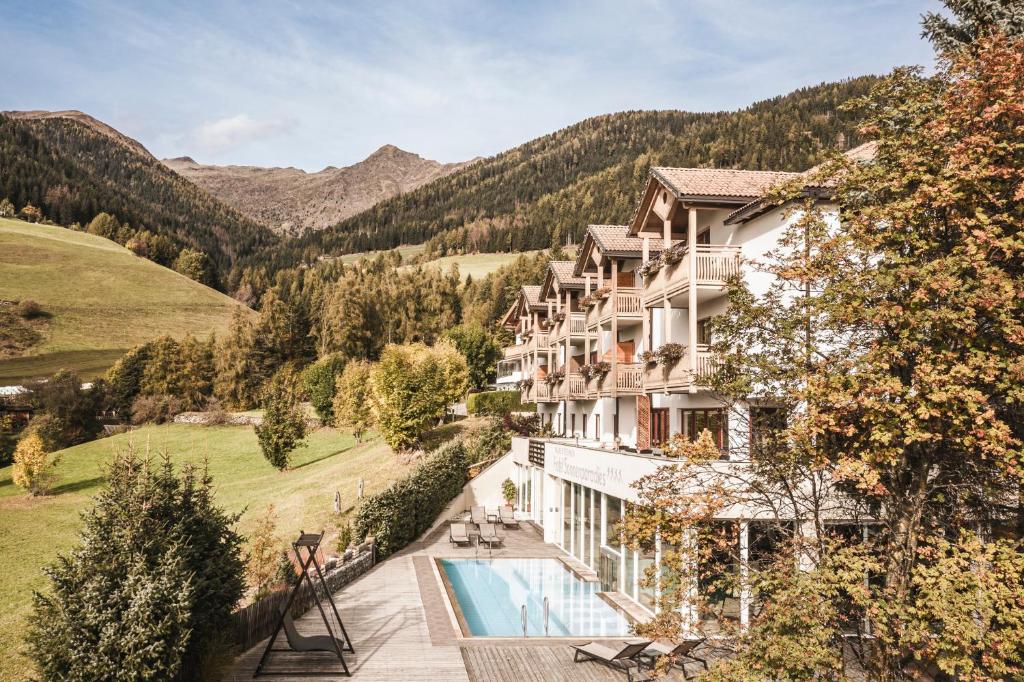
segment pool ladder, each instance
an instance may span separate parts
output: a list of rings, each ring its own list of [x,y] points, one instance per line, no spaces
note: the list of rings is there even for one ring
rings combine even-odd
[[[544,631],[545,637],[549,636],[549,599],[546,595],[543,600],[543,615]],[[523,604],[521,607],[521,619],[523,635],[524,637],[528,637],[528,612],[527,605]]]

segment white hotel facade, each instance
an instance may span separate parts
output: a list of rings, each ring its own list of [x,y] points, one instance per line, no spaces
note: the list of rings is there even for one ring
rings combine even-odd
[[[656,607],[656,587],[642,587],[639,580],[646,567],[660,562],[658,542],[650,552],[635,552],[623,546],[612,530],[625,511],[625,503],[639,501],[632,483],[670,461],[659,448],[676,433],[693,438],[707,428],[723,453],[718,468],[743,468],[757,424],[772,419],[774,408],[763,403],[729,409],[702,382],[711,365],[706,320],[726,310],[727,282],[739,272],[754,293],[764,293],[772,282],[748,266],[774,248],[793,214],[760,200],[769,188],[798,177],[797,173],[653,167],[632,221],[627,226],[591,225],[575,260],[550,263],[543,282],[524,287],[502,323],[515,334],[515,344],[505,349],[498,382],[521,387],[523,401],[535,404],[547,437],[513,438],[510,475],[519,487],[518,512],[543,527],[544,537],[597,572],[604,591],[619,594],[652,612]],[[739,507],[722,514],[721,522],[737,524],[736,564],[723,569],[741,571],[776,542],[779,519],[753,507]],[[726,597],[722,613],[744,625],[751,618],[752,596],[742,590]],[[863,525],[838,513],[830,522],[860,534]],[[660,364],[650,360],[650,355],[667,346],[679,360]],[[870,147],[850,151],[855,158],[870,155]],[[806,519],[786,519],[799,529]]]

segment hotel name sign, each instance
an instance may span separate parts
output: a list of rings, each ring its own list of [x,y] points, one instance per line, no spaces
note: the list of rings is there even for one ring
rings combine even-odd
[[[636,501],[636,491],[629,485],[635,480],[654,471],[654,463],[644,459],[612,452],[604,452],[561,444],[547,443],[546,448],[544,468],[546,473],[564,480],[571,481],[620,498]]]

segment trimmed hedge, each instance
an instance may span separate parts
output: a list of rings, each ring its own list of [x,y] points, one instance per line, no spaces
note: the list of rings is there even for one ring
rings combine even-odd
[[[374,536],[379,557],[383,558],[401,549],[415,540],[430,527],[449,502],[461,492],[467,480],[468,456],[462,441],[453,441],[442,446],[407,476],[391,485],[385,490],[366,499],[356,515],[354,529],[357,537],[364,540],[369,534]]]
[[[521,395],[519,391],[491,391],[471,394],[466,398],[467,412],[474,415],[503,415],[511,412],[530,411],[536,411],[536,405],[531,403],[524,405],[521,401]]]

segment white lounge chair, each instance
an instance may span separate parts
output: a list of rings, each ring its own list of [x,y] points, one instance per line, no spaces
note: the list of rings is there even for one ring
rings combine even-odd
[[[486,511],[484,506],[475,506],[471,508],[471,520],[473,524],[480,526],[488,522]]]
[[[451,523],[449,529],[449,541],[454,545],[471,545],[471,539],[468,533],[467,527],[465,523]]]
[[[623,643],[621,647],[616,648],[595,642],[579,645],[570,645],[575,650],[574,663],[583,660],[595,660],[612,667],[625,670],[629,682],[633,682],[635,669],[639,679],[645,677],[641,672],[640,664],[637,658],[652,642],[648,640],[633,640]]]
[[[479,543],[487,544],[488,548],[492,548],[496,545],[502,545],[504,538],[498,534],[495,525],[491,523],[484,523],[480,525]]]
[[[519,528],[519,521],[515,519],[512,507],[508,506],[499,507],[499,519],[502,525],[508,528]]]

